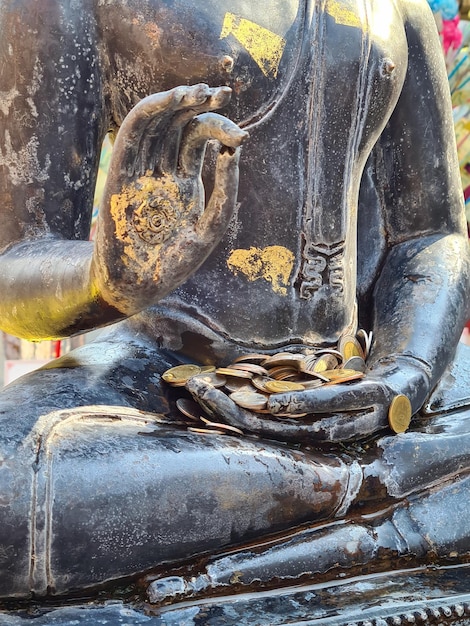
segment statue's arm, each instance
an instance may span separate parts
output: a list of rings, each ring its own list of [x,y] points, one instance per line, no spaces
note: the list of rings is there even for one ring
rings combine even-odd
[[[231,97],[229,88],[183,87],[147,96],[134,107],[124,120],[116,138],[94,243],[87,242],[100,147],[112,114],[104,109],[106,88],[93,17],[74,5],[53,1],[39,11],[30,3],[15,3],[15,11],[4,8],[0,13],[1,66],[0,91],[4,98],[0,105],[0,204],[3,226],[0,232],[0,317],[2,330],[30,339],[61,337],[85,331],[137,313],[169,293],[199,267],[223,235],[234,208],[238,184],[238,147],[248,134],[227,119],[210,112],[225,106]],[[214,190],[206,204],[200,174],[207,140],[216,139],[222,145],[216,166]]]
[[[406,355],[422,363],[430,377],[430,387],[434,386],[452,358],[464,324],[470,313],[469,250],[461,184],[459,173],[448,83],[433,20],[427,6],[421,9],[418,3],[403,3],[409,51],[407,78],[399,101],[379,146],[383,158],[382,165],[384,171],[377,173],[388,181],[384,195],[389,251],[374,293],[374,324],[375,342],[373,360],[387,360],[390,354]]]
[[[89,230],[100,143],[106,130],[102,105],[102,89],[93,45],[94,29],[92,18],[84,13],[80,19],[73,19],[73,10],[67,8],[66,3],[50,2],[44,4],[21,2],[13,4],[2,2],[0,14],[0,90],[2,97],[0,116],[0,252],[0,317],[2,330],[31,339],[60,336],[95,326],[106,316],[110,322],[117,312],[102,313],[99,293],[94,291],[90,273],[93,244],[87,241]]]

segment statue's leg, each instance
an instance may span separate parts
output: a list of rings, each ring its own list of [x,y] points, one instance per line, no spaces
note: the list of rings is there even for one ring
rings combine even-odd
[[[16,444],[15,454],[2,472],[2,501],[6,506],[0,507],[0,539],[6,558],[9,550],[16,558],[0,561],[0,596],[69,592],[144,572],[161,564],[228,547],[316,519],[332,517],[354,493],[356,485],[350,480],[350,466],[337,459],[318,458],[268,444],[226,436],[206,436],[162,426],[149,414],[122,407],[98,407],[94,406],[52,412],[39,418],[31,432]]]
[[[193,572],[187,577],[171,576],[155,579],[148,587],[149,600],[154,603],[188,597],[194,597],[217,590],[228,594],[245,589],[252,591],[280,586],[281,582],[295,584],[310,581],[330,580],[339,577],[387,571],[392,568],[414,567],[428,563],[451,564],[468,562],[470,554],[470,529],[468,521],[468,495],[470,491],[470,476],[466,475],[457,481],[448,481],[436,489],[416,495],[374,515],[359,516],[302,531],[266,546],[259,546],[210,560],[203,571]]]
[[[0,415],[9,419],[21,419],[25,424],[43,414],[54,410],[94,404],[130,406],[143,410],[167,414],[169,410],[168,401],[173,396],[169,387],[160,385],[160,376],[162,372],[180,362],[181,358],[174,353],[159,349],[159,343],[144,333],[134,335],[128,324],[119,324],[110,332],[106,331],[92,342],[71,352],[43,367],[11,383],[0,394]]]
[[[0,396],[0,597],[64,593],[141,573],[162,563],[185,559],[206,552],[212,552],[311,521],[344,514],[360,485],[360,466],[350,459],[315,455],[254,439],[191,433],[170,421],[172,399],[160,385],[160,372],[177,362],[178,356],[163,351],[144,338],[113,333],[10,385]]]

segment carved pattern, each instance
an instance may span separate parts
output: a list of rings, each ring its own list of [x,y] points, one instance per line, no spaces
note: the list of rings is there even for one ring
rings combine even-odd
[[[179,217],[179,212],[168,201],[152,199],[152,200],[142,202],[134,214],[133,219],[133,224],[137,233],[142,239],[148,243],[156,245],[162,243],[168,239],[172,233]]]
[[[332,244],[317,244],[307,241],[304,246],[302,258],[300,293],[301,297],[305,299],[310,299],[323,285],[329,285],[332,292],[338,295],[342,294],[344,290],[344,242]]]

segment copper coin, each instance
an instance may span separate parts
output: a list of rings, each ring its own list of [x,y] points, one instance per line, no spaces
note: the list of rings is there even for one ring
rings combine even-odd
[[[290,353],[286,353],[282,352],[271,356],[262,363],[263,367],[269,367],[269,368],[281,366],[289,366],[294,368],[298,370],[305,357],[301,354]]]
[[[267,370],[259,365],[251,363],[234,363],[229,367],[233,369],[249,372],[255,375],[266,375],[268,374]]]
[[[216,429],[233,432],[237,434],[244,435],[243,431],[237,428],[230,425],[224,423],[214,422],[203,417],[201,417],[201,419],[205,424],[207,426]]]
[[[216,368],[216,373],[220,375],[233,377],[237,378],[250,379],[253,377],[253,373],[227,367]]]
[[[188,431],[201,434],[208,434],[225,435],[226,433],[225,431],[216,429],[210,429],[194,427],[188,427],[187,430]]]
[[[233,360],[233,364],[236,364],[245,362],[256,363],[260,363],[266,359],[268,355],[264,354],[256,353],[250,353],[252,354],[247,354],[241,355],[236,358]]]
[[[268,369],[267,373],[270,377],[276,380],[284,380],[291,377],[296,378],[298,375],[298,370],[289,366],[278,366]]]
[[[200,406],[194,401],[188,399],[182,398],[176,399],[176,405],[180,412],[187,417],[195,421],[199,421],[202,411]]]
[[[226,383],[226,378],[218,373],[214,371],[215,372],[203,373],[197,374],[195,377],[199,380],[201,380],[211,385],[216,388],[223,387]]]

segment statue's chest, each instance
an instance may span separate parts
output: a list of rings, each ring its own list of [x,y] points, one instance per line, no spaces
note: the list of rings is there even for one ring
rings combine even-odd
[[[117,104],[118,122],[139,97],[181,85],[203,82],[213,86],[228,85],[234,90],[230,111],[223,111],[237,122],[249,122],[264,115],[287,87],[300,57],[307,18],[306,0],[271,0],[266,3],[259,2],[204,0],[156,0],[152,1],[132,0],[126,1],[107,2],[99,12],[99,21],[104,43],[102,56],[107,64],[112,104]]]
[[[337,100],[338,90],[344,95],[343,100],[350,102],[356,88],[357,76],[372,57],[377,56],[377,72],[381,71],[380,62],[394,57],[402,44],[394,0],[273,0],[257,3],[240,0],[204,0],[127,0],[103,0],[98,11],[98,22],[102,35],[104,56],[107,60],[112,101],[118,106],[118,121],[140,97],[179,85],[207,82],[213,86],[228,85],[233,89],[233,99],[227,114],[237,122],[248,125],[263,118],[283,99],[293,81],[303,72],[305,84],[319,76],[327,79],[316,83],[316,89],[322,89],[325,83],[335,82],[334,101],[323,100],[325,106],[337,111],[342,99]],[[305,74],[306,60],[309,56],[314,60]]]

